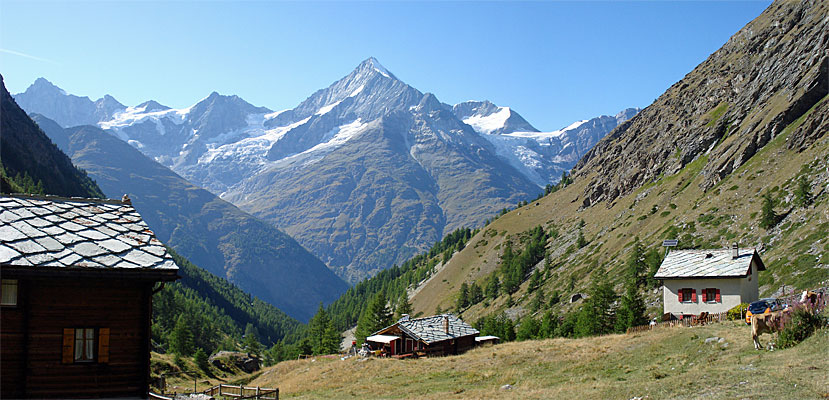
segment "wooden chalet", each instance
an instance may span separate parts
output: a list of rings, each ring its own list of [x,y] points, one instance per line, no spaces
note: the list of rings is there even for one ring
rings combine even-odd
[[[421,356],[432,355],[445,355],[461,353],[475,346],[476,342],[475,337],[480,332],[452,314],[444,314],[423,318],[411,319],[406,315],[396,323],[378,331],[366,338],[366,341],[373,350],[383,350],[386,355],[397,357],[401,357],[413,355]]]
[[[163,282],[176,280],[178,268],[165,248],[155,237],[125,196],[125,201],[14,195],[1,195],[0,200],[0,298],[0,398],[147,397],[149,388],[151,297]]]

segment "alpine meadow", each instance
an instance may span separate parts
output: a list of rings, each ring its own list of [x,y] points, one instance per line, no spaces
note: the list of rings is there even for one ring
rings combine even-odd
[[[0,398],[307,399],[375,398],[654,399],[821,399],[829,396],[829,119],[829,1],[779,0],[756,2],[424,2],[205,2],[39,3],[0,3],[0,106],[0,351]]]

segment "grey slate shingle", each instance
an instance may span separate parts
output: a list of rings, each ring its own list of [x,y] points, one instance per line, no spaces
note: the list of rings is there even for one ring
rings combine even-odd
[[[396,326],[414,338],[421,340],[428,344],[450,339],[473,335],[477,335],[479,331],[452,314],[445,314],[428,317],[397,321]],[[444,318],[449,318],[449,333],[445,332],[445,322]],[[385,328],[377,333],[384,331],[389,328]]]
[[[732,258],[732,249],[719,249],[717,250],[676,250],[669,253],[662,263],[654,278],[658,279],[675,278],[700,278],[729,277],[741,277],[747,275],[750,264],[756,255],[758,259],[755,249],[740,249],[737,258]],[[760,260],[760,270],[765,269]]]
[[[36,197],[21,195],[1,195],[0,200],[0,261],[3,265],[45,267],[76,267],[116,269],[120,268],[164,270],[174,270],[178,269],[169,254],[131,205],[112,200],[70,199],[46,196]]]

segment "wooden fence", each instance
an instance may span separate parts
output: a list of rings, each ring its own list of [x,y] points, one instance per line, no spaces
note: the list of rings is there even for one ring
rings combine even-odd
[[[663,321],[652,324],[644,325],[628,328],[627,334],[644,332],[663,327],[704,325],[705,324],[715,322],[720,322],[728,320],[727,312],[715,314],[708,314],[703,316],[691,317],[678,320]],[[821,312],[827,305],[827,300],[829,300],[829,288],[825,287],[810,290],[818,294],[817,303],[809,305],[815,312]],[[800,304],[800,297],[804,291],[796,291],[786,294],[782,294],[778,297],[782,302],[791,306],[796,306]],[[743,320],[746,310],[742,309],[740,314],[741,316],[740,320]]]
[[[221,384],[206,390],[203,393],[210,396],[222,396],[237,399],[251,399],[274,400],[278,400],[279,396],[279,388],[244,387],[240,385],[238,386]]]
[[[709,314],[693,317],[684,318],[680,320],[674,320],[657,322],[653,324],[644,325],[628,328],[626,334],[638,333],[655,329],[667,327],[682,326],[687,327],[692,326],[703,325],[715,322],[720,322],[728,320],[727,312],[723,312],[723,313]]]

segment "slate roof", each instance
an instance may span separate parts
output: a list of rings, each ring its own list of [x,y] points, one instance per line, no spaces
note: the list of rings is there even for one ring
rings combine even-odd
[[[765,270],[765,267],[755,249],[739,249],[737,258],[732,257],[732,249],[723,249],[721,250],[679,250],[671,251],[666,257],[654,277],[658,279],[681,278],[707,278],[730,277],[742,277],[747,276],[751,262],[756,260],[759,270]]]
[[[399,321],[395,324],[403,331],[414,338],[429,344],[436,342],[472,335],[476,335],[480,332],[452,314],[443,314],[434,316],[407,320],[403,319]],[[445,333],[444,318],[449,317],[449,333]],[[374,334],[376,335],[390,328],[388,327]]]
[[[45,196],[1,195],[0,200],[0,264],[12,266],[105,269],[122,270],[176,271],[178,268],[165,248],[131,205],[117,200],[102,200]]]

